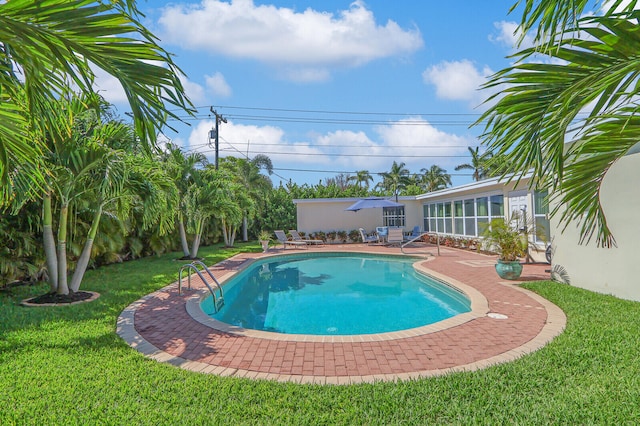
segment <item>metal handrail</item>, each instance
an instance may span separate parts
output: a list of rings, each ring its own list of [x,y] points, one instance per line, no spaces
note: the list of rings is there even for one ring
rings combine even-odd
[[[215,277],[203,262],[196,260],[188,264],[182,266],[179,272],[178,291],[180,296],[182,289],[182,274],[185,269],[191,269],[196,272],[196,273],[207,287],[212,295],[213,299],[214,308],[217,313],[220,310],[224,304],[224,299],[222,287]],[[220,294],[217,298],[214,290],[202,274],[198,266],[201,266],[207,273],[216,285]],[[191,289],[191,273],[187,276],[188,288]]]

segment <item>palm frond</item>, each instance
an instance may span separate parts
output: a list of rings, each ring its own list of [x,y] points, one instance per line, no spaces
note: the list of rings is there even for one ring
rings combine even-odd
[[[565,226],[571,220],[576,220],[580,225],[584,242],[596,233],[598,245],[610,246],[615,243],[605,219],[599,199],[599,192],[602,179],[613,163],[627,152],[632,145],[640,139],[640,129],[634,125],[633,114],[638,111],[635,102],[639,91],[640,67],[640,32],[638,27],[625,20],[609,17],[589,17],[582,19],[580,29],[591,37],[587,39],[571,39],[550,43],[544,51],[554,58],[561,59],[564,64],[522,62],[534,53],[534,49],[527,49],[517,55],[520,62],[494,75],[485,87],[502,87],[502,91],[496,98],[496,104],[488,109],[476,124],[486,120],[486,127],[481,139],[491,152],[506,159],[515,173],[512,178],[517,181],[527,173],[533,171],[531,186],[561,191],[560,199],[567,209],[559,218]]]

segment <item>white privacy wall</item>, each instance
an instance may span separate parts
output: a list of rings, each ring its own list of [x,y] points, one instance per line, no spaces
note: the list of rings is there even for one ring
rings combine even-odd
[[[617,247],[609,248],[598,248],[593,240],[588,245],[579,245],[579,228],[571,224],[561,233],[556,216],[551,218],[554,254],[552,265],[555,276],[565,278],[571,285],[602,293],[614,295],[621,298],[640,301],[640,153],[635,153],[624,157],[611,168],[603,181],[601,199],[606,217],[617,243]]]

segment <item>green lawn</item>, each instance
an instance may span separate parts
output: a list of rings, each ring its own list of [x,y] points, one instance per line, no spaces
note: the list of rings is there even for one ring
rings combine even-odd
[[[18,305],[21,299],[46,292],[45,286],[15,288],[0,293],[0,424],[119,424],[185,425],[208,424],[424,424],[442,423],[465,424],[639,424],[640,417],[640,303],[625,301],[551,282],[532,283],[526,286],[558,305],[567,313],[567,330],[544,349],[514,362],[471,373],[457,373],[444,377],[406,382],[335,386],[301,385],[218,377],[185,371],[146,359],[128,346],[115,333],[116,318],[127,305],[148,293],[176,280],[180,263],[174,254],[109,266],[87,273],[82,289],[99,291],[102,297],[91,303],[55,308],[25,308]],[[218,247],[204,247],[201,253],[208,265],[243,250],[260,251],[255,243],[227,251]]]

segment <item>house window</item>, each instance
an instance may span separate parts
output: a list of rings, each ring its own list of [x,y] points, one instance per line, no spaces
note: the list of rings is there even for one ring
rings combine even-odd
[[[464,235],[464,223],[463,204],[463,200],[455,200],[454,203],[454,234]]]
[[[464,218],[465,232],[464,234],[468,236],[476,236],[475,209],[475,204],[474,199],[468,199],[463,201]]]
[[[476,198],[477,222],[477,232],[480,236],[489,225],[489,201],[487,197]]]
[[[423,222],[426,231],[469,236],[475,237],[482,233],[493,218],[504,217],[504,199],[503,195],[496,195],[488,197],[482,197],[427,204],[423,205]]]
[[[393,227],[405,227],[405,210],[403,205],[399,207],[387,207],[383,208],[383,225]]]
[[[453,222],[452,207],[451,202],[446,202],[444,203],[435,203],[423,205],[423,211],[424,217],[423,222],[425,230],[429,232],[448,233],[452,233]]]
[[[549,210],[548,203],[548,191],[536,191],[534,194],[534,216],[535,238],[535,242],[549,242],[551,238],[550,233],[550,225],[548,217]]]

